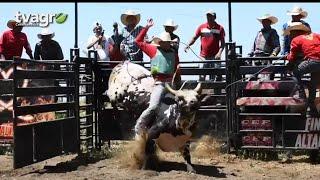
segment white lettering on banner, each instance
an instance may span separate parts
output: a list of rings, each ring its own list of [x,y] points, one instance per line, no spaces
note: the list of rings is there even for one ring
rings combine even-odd
[[[320,136],[317,134],[313,134],[311,133],[307,134],[303,133],[305,134],[298,134],[297,137],[295,145],[295,147],[306,148],[319,148],[320,142]]]
[[[315,133],[299,133],[297,136],[295,144],[295,147],[306,148],[319,148],[320,144],[320,136],[317,134],[320,133],[320,130],[320,118],[307,118],[306,120],[305,127],[305,131],[319,131],[319,132]]]
[[[55,19],[56,14],[22,14],[19,10],[15,16],[16,17],[16,21],[20,24],[24,26],[34,26],[47,27],[49,24],[54,22],[54,17]]]
[[[308,131],[320,131],[320,118],[308,118],[306,119],[305,130]]]

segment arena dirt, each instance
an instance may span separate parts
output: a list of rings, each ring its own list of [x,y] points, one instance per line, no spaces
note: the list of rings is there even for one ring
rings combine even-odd
[[[12,170],[12,156],[4,155],[0,156],[0,179],[64,179],[68,180],[75,179],[103,179],[128,180],[143,179],[160,180],[164,179],[185,180],[226,178],[229,179],[319,179],[320,173],[320,165],[310,163],[307,156],[294,156],[292,163],[281,163],[281,161],[265,161],[250,159],[242,159],[232,154],[220,154],[218,148],[220,143],[209,137],[204,137],[197,143],[192,145],[191,150],[192,160],[195,165],[196,174],[190,174],[185,171],[184,161],[180,153],[165,153],[158,150],[159,161],[157,170],[139,170],[139,158],[132,156],[132,153],[136,151],[139,144],[129,141],[112,143],[112,157],[96,161],[87,161],[90,163],[79,163],[79,157],[75,154],[60,156],[19,169]]]

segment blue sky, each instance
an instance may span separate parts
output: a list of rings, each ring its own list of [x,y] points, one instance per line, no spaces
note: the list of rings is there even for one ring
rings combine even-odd
[[[214,10],[217,14],[217,22],[225,27],[226,33],[226,41],[229,41],[228,33],[229,29],[228,24],[228,2],[222,2],[218,3],[78,3],[78,45],[81,51],[85,46],[88,38],[92,33],[93,22],[97,20],[101,22],[105,30],[106,35],[112,35],[112,23],[116,21],[122,26],[120,19],[121,13],[128,9],[133,9],[141,12],[141,20],[139,24],[145,26],[147,18],[153,17],[155,24],[148,32],[150,37],[159,34],[164,30],[162,25],[168,18],[172,18],[179,26],[175,33],[180,36],[182,42],[187,43],[194,34],[197,27],[206,21],[205,12],[210,9]],[[232,3],[232,40],[238,44],[243,46],[244,56],[250,51],[256,34],[261,27],[261,25],[256,18],[266,13],[269,13],[278,17],[279,22],[273,26],[278,32],[281,38],[281,30],[282,24],[290,20],[290,16],[286,15],[287,10],[291,10],[294,5],[298,5],[307,10],[309,14],[305,20],[311,25],[313,32],[320,32],[320,20],[318,12],[320,8],[320,3],[295,3]],[[65,13],[69,15],[67,21],[63,24],[58,24],[54,23],[49,26],[57,35],[53,38],[61,44],[66,59],[69,59],[69,51],[74,45],[74,3],[0,3],[0,29],[1,33],[7,29],[6,23],[10,19],[14,18],[15,13],[19,11],[22,13]],[[25,27],[23,31],[27,34],[32,50],[39,40],[36,35],[42,30],[38,27]],[[181,61],[198,60],[196,56],[190,52],[186,53],[183,51],[184,45],[181,44],[179,52]],[[200,50],[200,38],[192,47],[198,55]],[[25,51],[22,56],[27,58]],[[146,56],[144,60],[149,60]]]

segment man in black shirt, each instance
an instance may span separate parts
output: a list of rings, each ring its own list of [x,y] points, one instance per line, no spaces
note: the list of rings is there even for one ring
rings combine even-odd
[[[64,58],[62,50],[58,42],[51,39],[54,37],[55,33],[50,31],[48,28],[44,28],[41,33],[38,34],[38,38],[42,40],[36,44],[34,54],[34,58],[37,60],[63,60]]]

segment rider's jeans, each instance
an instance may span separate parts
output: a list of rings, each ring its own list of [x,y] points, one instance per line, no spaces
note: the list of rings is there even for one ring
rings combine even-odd
[[[143,128],[145,131],[147,126],[154,118],[155,113],[158,111],[161,101],[165,93],[165,83],[163,82],[157,81],[154,86],[154,87],[150,96],[150,102],[148,108],[142,112],[142,113],[138,119],[135,126],[135,132],[136,134],[140,134],[140,133]]]
[[[299,93],[303,93],[299,95],[306,96],[304,91],[303,84],[301,78],[304,74],[311,73],[311,86],[309,90],[309,94],[308,103],[310,104],[314,103],[314,102],[316,95],[316,87],[317,83],[315,80],[314,74],[312,73],[319,72],[320,72],[320,62],[319,60],[315,60],[309,59],[311,60],[306,60],[301,62],[298,66],[296,70],[293,71],[294,74],[298,81],[299,91]]]

